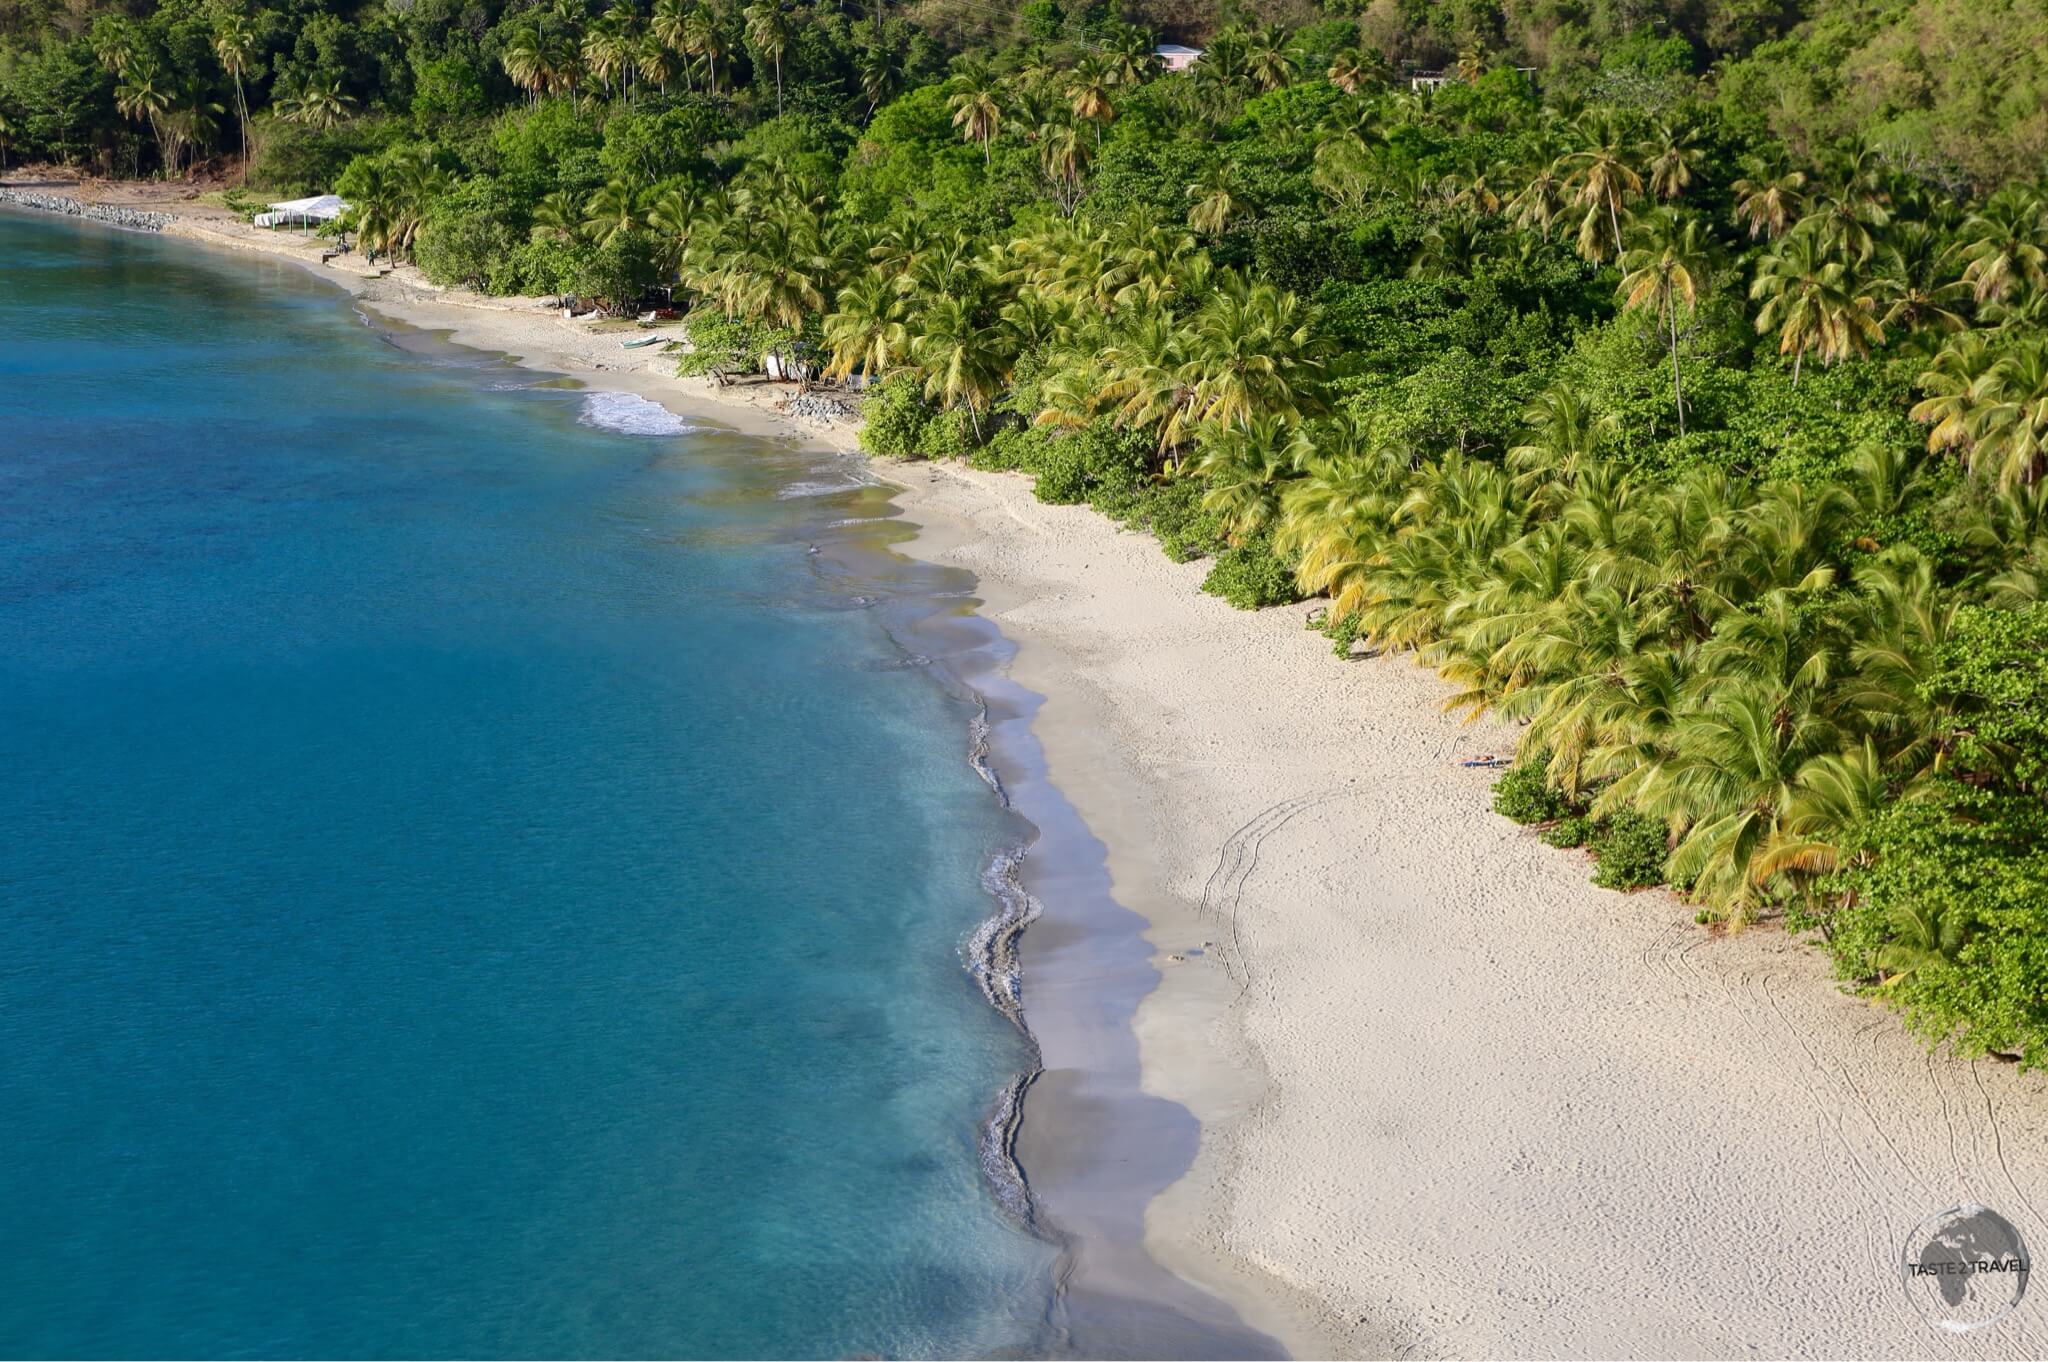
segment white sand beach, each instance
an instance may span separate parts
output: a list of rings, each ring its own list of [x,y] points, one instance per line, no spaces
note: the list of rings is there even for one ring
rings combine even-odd
[[[1138,1014],[1149,1090],[1189,1106],[1204,1126],[1195,1169],[1154,1203],[1147,1225],[1153,1254],[1307,1356],[2048,1357],[2048,1285],[1998,1327],[1961,1337],[1935,1332],[1908,1307],[1898,1261],[1906,1234],[1926,1216],[1966,1200],[1996,1208],[2037,1245],[2048,1244],[2048,1076],[1930,1054],[1885,1011],[1839,993],[1818,953],[1770,928],[1711,934],[1674,895],[1599,891],[1581,853],[1552,850],[1489,810],[1490,774],[1457,761],[1511,750],[1513,732],[1441,713],[1446,686],[1404,657],[1341,661],[1303,623],[1306,606],[1246,614],[1198,591],[1204,564],[1171,564],[1153,543],[1081,508],[1040,506],[1023,478],[947,467],[887,466],[905,514],[928,530],[910,550],[976,573],[987,612],[1019,646],[1013,677],[1047,698],[1036,723],[1053,778],[1106,845],[1119,900],[1149,919],[1163,981]],[[768,392],[681,381],[536,307],[451,298],[360,272],[348,285],[378,310],[470,343],[753,430],[851,446],[851,430],[797,430],[772,411]],[[230,228],[179,226],[217,245],[258,246]]]
[[[1490,773],[1457,766],[1460,757],[1509,751],[1513,733],[1442,714],[1446,685],[1404,657],[1339,661],[1297,607],[1247,614],[1198,592],[1203,564],[1180,565],[1084,508],[1040,506],[1021,477],[921,466],[888,471],[911,489],[906,513],[941,527],[930,552],[977,573],[991,615],[1020,647],[1013,674],[1047,699],[1036,724],[1052,776],[1107,845],[1119,899],[1151,919],[1165,979],[1138,1016],[1150,1089],[1190,1106],[1205,1127],[1196,1168],[1155,1203],[1148,1224],[1153,1254],[1225,1296],[1301,1355],[2006,1357],[2048,1356],[2048,1304],[2033,1298],[2001,1326],[1959,1338],[1935,1332],[1910,1309],[1898,1275],[1904,1237],[1923,1217],[1970,1199],[2000,1210],[2036,1243],[2048,1238],[2048,1081],[1999,1062],[1932,1057],[1886,1012],[1838,992],[1818,954],[1771,928],[1710,935],[1674,895],[1597,890],[1582,853],[1556,851],[1489,810]],[[1226,943],[1226,960],[1181,955],[1208,938]]]

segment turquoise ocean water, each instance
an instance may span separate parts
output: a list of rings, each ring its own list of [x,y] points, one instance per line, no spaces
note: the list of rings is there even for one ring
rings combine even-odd
[[[12,1355],[959,1355],[1040,1347],[1052,1259],[1003,1209],[979,1167],[983,1120],[1027,1049],[962,968],[961,944],[991,910],[981,868],[1020,832],[964,761],[972,704],[906,654],[904,625],[964,582],[860,548],[882,500],[844,465],[680,424],[632,398],[576,391],[485,357],[380,334],[336,292],[280,267],[222,261],[150,238],[0,213],[0,1352]]]

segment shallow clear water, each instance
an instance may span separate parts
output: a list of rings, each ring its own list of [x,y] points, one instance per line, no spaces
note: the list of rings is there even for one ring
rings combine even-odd
[[[738,437],[686,431],[632,400],[535,385],[541,376],[452,350],[394,345],[335,292],[279,266],[217,261],[171,242],[0,213],[0,1142],[0,1353],[72,1355],[935,1355],[1033,1347],[1047,1305],[1049,1252],[1008,1220],[979,1172],[980,1123],[1025,1050],[962,968],[959,945],[991,907],[978,878],[989,853],[1019,833],[963,760],[971,708],[891,641],[891,622],[959,581],[913,566],[864,577],[837,521],[878,513],[841,467]]]

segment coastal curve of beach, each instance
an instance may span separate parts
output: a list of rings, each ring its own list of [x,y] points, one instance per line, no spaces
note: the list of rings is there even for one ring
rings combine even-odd
[[[1045,699],[1033,722],[1051,777],[1105,848],[1116,901],[1145,917],[1162,982],[1137,1012],[1146,1091],[1186,1106],[1203,1125],[1194,1168],[1151,1204],[1146,1233],[1151,1255],[1302,1355],[2040,1357],[2048,1354],[2048,1291],[1993,1328],[1964,1336],[1930,1330],[1900,1290],[1905,1237],[1927,1216],[1966,1201],[1994,1207],[2037,1243],[2048,1242],[2048,1080],[1999,1062],[1928,1054],[1888,1012],[1839,992],[1819,954],[1772,928],[1710,933],[1674,895],[1597,890],[1580,853],[1555,851],[1489,810],[1490,773],[1459,762],[1512,750],[1513,731],[1444,714],[1444,684],[1403,656],[1338,660],[1298,606],[1245,614],[1197,590],[1203,571],[1083,508],[1040,505],[1023,477],[944,466],[886,465],[904,516],[924,529],[907,551],[975,573],[985,612],[1017,646],[1010,678]],[[528,302],[454,299],[393,279],[326,270],[379,312],[700,418],[849,449],[852,427],[795,425],[774,409],[776,390],[681,380]],[[299,253],[228,225],[182,220],[168,230],[221,245]],[[1037,1130],[1027,1101],[1019,1147],[1028,1175]],[[1023,941],[1027,1009],[1033,941]]]

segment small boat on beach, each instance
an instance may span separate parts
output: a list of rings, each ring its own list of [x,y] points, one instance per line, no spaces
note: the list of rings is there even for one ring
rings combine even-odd
[[[620,346],[625,349],[638,349],[663,342],[669,338],[659,335],[652,335],[623,341]]]

